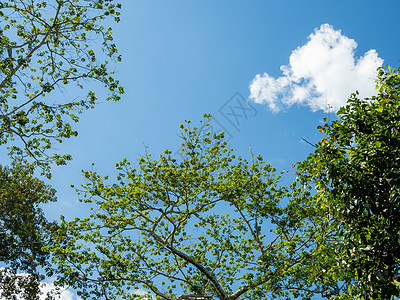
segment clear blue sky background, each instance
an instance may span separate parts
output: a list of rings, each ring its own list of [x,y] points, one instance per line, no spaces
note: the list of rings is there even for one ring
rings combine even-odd
[[[226,119],[220,110],[237,91],[247,100],[250,95],[249,86],[255,76],[265,72],[274,77],[281,76],[280,66],[289,64],[289,58],[293,50],[306,44],[310,35],[325,22],[359,44],[354,54],[357,59],[373,48],[386,64],[398,67],[400,56],[399,22],[400,2],[396,0],[380,2],[374,1],[211,1],[158,1],[146,0],[140,1],[124,0],[121,21],[114,26],[115,41],[123,58],[123,62],[116,66],[117,75],[127,91],[119,103],[102,102],[97,108],[84,114],[77,126],[79,133],[78,137],[65,142],[59,146],[59,150],[72,154],[75,160],[67,166],[54,167],[51,183],[58,191],[58,202],[46,207],[47,217],[57,219],[61,213],[69,218],[86,215],[69,184],[82,184],[81,169],[93,169],[105,174],[114,174],[114,164],[125,157],[134,162],[144,152],[143,145],[148,145],[152,154],[157,155],[165,148],[177,149],[179,126],[186,118],[197,122],[205,112],[211,112],[233,137],[230,142],[236,153],[246,156],[250,147],[279,170],[290,169],[292,164],[305,158],[313,149],[301,138],[314,142],[321,138],[316,129],[327,113],[322,111],[312,112],[308,106],[294,105],[274,114],[266,105],[249,102],[254,110],[235,127]],[[362,88],[354,85],[354,90]]]

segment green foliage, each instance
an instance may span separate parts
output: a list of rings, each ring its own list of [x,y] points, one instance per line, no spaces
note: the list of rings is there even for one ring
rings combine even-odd
[[[107,18],[113,18],[118,23],[121,5],[111,0],[95,0],[91,1],[73,0],[15,0],[0,2],[0,144],[8,144],[10,157],[27,157],[34,158],[35,164],[40,166],[49,177],[49,162],[64,164],[71,159],[70,155],[49,154],[49,152],[54,142],[61,142],[63,139],[78,135],[69,122],[78,122],[80,113],[87,109],[93,108],[97,101],[96,93],[86,87],[80,100],[63,99],[63,90],[67,85],[72,84],[82,91],[89,81],[98,82],[108,90],[109,94],[106,100],[119,100],[124,89],[113,76],[109,68],[109,63],[121,60],[113,40],[111,28],[105,28],[103,24]]]
[[[199,128],[182,125],[181,146],[178,157],[174,158],[171,151],[167,150],[156,160],[149,154],[140,158],[135,168],[126,159],[116,165],[119,173],[114,183],[92,171],[84,171],[87,182],[80,192],[83,197],[80,201],[91,204],[92,210],[90,217],[62,223],[57,239],[51,249],[62,276],[59,283],[72,285],[84,299],[93,299],[103,296],[107,299],[133,299],[140,296],[133,291],[139,288],[151,293],[158,299],[176,299],[181,294],[189,295],[193,294],[211,296],[220,299],[264,299],[268,296],[279,298],[287,294],[282,291],[284,283],[280,280],[298,262],[295,248],[289,251],[287,241],[282,242],[282,237],[286,232],[287,220],[282,215],[281,203],[290,194],[287,189],[279,185],[280,176],[275,175],[274,169],[263,161],[262,157],[251,154],[251,161],[235,156],[224,140],[223,134],[211,135],[205,122],[201,121]]]
[[[93,108],[97,102],[97,96],[90,88],[96,87],[96,83],[108,90],[106,100],[118,101],[124,89],[114,77],[110,65],[121,60],[113,40],[111,28],[103,27],[107,19],[119,20],[121,5],[112,0],[5,0],[0,3],[0,145],[8,145],[8,154],[16,163],[10,168],[0,167],[0,287],[0,298],[15,299],[16,295],[28,299],[38,299],[39,284],[44,274],[53,275],[49,262],[49,254],[43,250],[55,230],[56,224],[47,221],[38,205],[55,200],[55,191],[33,176],[33,169],[39,166],[45,175],[50,177],[50,163],[54,162],[60,165],[71,159],[70,155],[53,153],[53,145],[78,134],[71,124],[79,121],[79,114],[88,109]],[[72,100],[75,91],[81,95]],[[64,95],[65,88],[73,93]],[[31,166],[26,163],[33,160]]]
[[[46,269],[51,272],[49,261],[49,254],[42,249],[47,243],[53,232],[56,232],[56,223],[52,223],[47,221],[39,205],[43,203],[55,201],[55,190],[44,184],[43,182],[32,176],[32,168],[15,162],[11,168],[0,166],[0,259],[2,268],[0,270],[0,295],[1,299],[14,299],[15,295],[22,296],[27,299],[37,299],[39,283],[44,278],[40,275],[39,271]],[[26,273],[26,275],[18,274],[19,273]]]
[[[304,207],[308,206],[319,209],[318,214],[323,219],[324,213],[330,220],[327,224],[327,233],[335,233],[333,239],[325,241],[328,257],[332,262],[331,266],[326,266],[326,270],[332,274],[344,284],[342,292],[338,290],[332,291],[341,299],[388,299],[399,296],[400,228],[399,196],[400,184],[400,70],[379,69],[378,81],[379,93],[370,99],[359,99],[357,93],[352,95],[346,106],[339,110],[339,120],[324,124],[319,129],[326,134],[313,153],[299,167],[300,183],[312,183],[316,189],[316,194],[306,203],[297,204]],[[316,216],[315,211],[311,209],[307,216]],[[316,237],[321,237],[318,233]]]

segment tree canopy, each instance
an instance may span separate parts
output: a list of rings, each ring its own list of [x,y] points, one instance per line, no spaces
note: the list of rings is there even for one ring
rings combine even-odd
[[[63,222],[52,251],[62,277],[61,282],[78,289],[78,294],[86,299],[92,299],[102,296],[108,299],[132,299],[139,296],[135,289],[143,289],[159,299],[183,299],[189,295],[198,295],[220,299],[263,299],[268,296],[285,296],[282,280],[286,272],[298,262],[294,236],[283,242],[282,236],[286,234],[287,221],[283,214],[282,203],[291,192],[278,182],[280,177],[271,166],[263,161],[262,157],[251,154],[251,161],[235,156],[224,140],[223,134],[211,136],[207,123],[202,121],[200,128],[182,125],[182,142],[180,152],[176,159],[168,149],[157,160],[148,154],[139,159],[137,167],[132,167],[126,159],[116,165],[119,173],[114,183],[93,171],[84,172],[87,183],[80,192],[82,196],[81,201],[92,205],[92,214],[86,219],[77,219]]]
[[[45,274],[52,275],[52,270],[49,260],[49,253],[43,249],[56,229],[56,223],[48,222],[44,216],[40,204],[55,200],[55,191],[33,176],[35,170],[38,166],[47,177],[51,176],[50,167],[51,163],[64,164],[72,157],[68,154],[55,153],[53,145],[78,134],[71,124],[79,121],[79,116],[84,110],[93,108],[98,101],[94,88],[103,87],[107,90],[106,100],[119,100],[124,89],[113,76],[112,63],[122,60],[113,41],[111,26],[106,26],[108,19],[118,22],[120,13],[121,5],[114,0],[95,0],[91,1],[77,0],[0,0],[0,145],[8,148],[8,155],[14,163],[11,167],[0,166],[0,298],[15,299],[16,295],[29,299],[38,299],[39,284]]]
[[[44,278],[42,274],[47,270],[51,273],[49,254],[43,248],[48,243],[51,236],[56,230],[57,226],[56,222],[47,221],[39,204],[56,201],[55,190],[36,178],[32,174],[33,169],[26,165],[15,162],[12,167],[0,167],[0,261],[4,268],[0,268],[0,298],[5,299],[12,299],[13,295],[18,294],[27,299],[35,299],[39,293],[39,282]]]
[[[326,239],[321,241],[320,245],[313,250],[315,254],[321,254],[319,266],[324,266],[325,274],[331,274],[333,279],[342,283],[342,289],[331,289],[331,295],[336,295],[341,299],[391,299],[399,296],[400,220],[399,206],[400,174],[400,70],[380,68],[377,81],[378,94],[368,99],[359,99],[357,93],[352,95],[347,104],[338,111],[339,119],[325,124],[319,127],[320,132],[325,132],[325,137],[316,146],[316,150],[303,162],[299,166],[299,182],[311,184],[316,190],[316,194],[305,203],[296,204],[304,207],[313,207],[309,215],[314,218],[319,215],[326,225]],[[323,262],[330,261],[330,265]]]

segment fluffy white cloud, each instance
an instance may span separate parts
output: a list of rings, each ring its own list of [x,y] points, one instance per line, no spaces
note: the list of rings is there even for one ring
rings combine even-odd
[[[342,35],[341,30],[335,30],[330,24],[324,24],[308,37],[309,41],[292,52],[287,66],[281,66],[282,76],[275,78],[265,73],[261,75],[256,75],[250,85],[250,99],[256,103],[267,104],[272,111],[277,112],[284,108],[295,104],[308,105],[312,111],[321,110],[327,111],[331,109],[336,111],[347,102],[348,97],[357,90],[362,98],[376,94],[375,83],[377,68],[383,64],[383,59],[380,58],[375,50],[370,50],[356,60],[355,51],[357,44],[354,40]]]

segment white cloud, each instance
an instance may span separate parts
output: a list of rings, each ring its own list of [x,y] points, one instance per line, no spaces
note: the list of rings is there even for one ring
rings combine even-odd
[[[376,94],[375,83],[377,68],[383,64],[383,59],[380,58],[375,50],[370,50],[357,60],[355,56],[355,51],[357,44],[354,40],[342,35],[341,30],[335,30],[330,24],[324,24],[308,37],[309,41],[304,45],[294,50],[289,59],[289,65],[281,67],[283,75],[277,78],[272,77],[266,73],[256,75],[250,85],[250,99],[256,103],[267,104],[272,111],[277,112],[284,108],[297,104],[309,106],[312,111],[321,110],[328,111],[330,106],[334,112],[346,104],[347,100],[352,93],[358,90],[361,98],[368,97]]]

